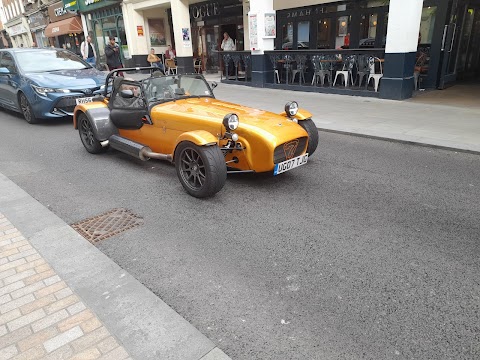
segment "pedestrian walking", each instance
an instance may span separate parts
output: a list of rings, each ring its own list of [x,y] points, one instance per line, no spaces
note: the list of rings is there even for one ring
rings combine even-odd
[[[109,42],[105,48],[105,52],[107,63],[107,65],[110,71],[114,70],[115,69],[123,68],[123,65],[121,61],[120,54],[120,50],[119,46],[115,41],[115,37],[111,36],[109,38]],[[123,73],[119,72],[118,74],[123,77]]]
[[[95,67],[96,61],[96,52],[94,46],[93,47],[91,36],[87,36],[86,40],[81,43],[81,47],[80,48],[83,59],[88,63]]]

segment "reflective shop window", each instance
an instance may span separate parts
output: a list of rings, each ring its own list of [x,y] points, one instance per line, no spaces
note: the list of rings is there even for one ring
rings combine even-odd
[[[16,68],[14,60],[11,54],[7,52],[3,52],[3,54],[1,54],[0,67],[4,67],[8,69],[10,72],[11,73],[16,73]]]
[[[331,24],[331,20],[330,18],[327,18],[319,20],[317,30],[317,49],[327,49],[331,48],[331,42],[330,42],[332,30]]]
[[[363,8],[373,8],[378,7],[389,6],[389,0],[369,0],[367,1],[361,1],[360,3],[360,7]]]
[[[335,43],[335,48],[349,48],[350,44],[350,30],[351,16],[341,16],[337,18],[337,25]]]
[[[375,45],[375,37],[376,39],[378,17],[376,13],[374,14],[365,14],[361,15],[360,22],[360,29],[359,33],[360,37],[359,46],[361,48],[373,48]]]
[[[285,25],[282,26],[282,50],[292,50],[293,46],[293,23],[290,22]]]
[[[435,22],[437,7],[435,6],[431,6],[423,8],[422,12],[420,28],[421,44],[431,44],[432,40]]]
[[[308,21],[302,21],[297,24],[297,49],[301,50],[305,50],[310,48],[309,46],[310,26],[310,22]]]

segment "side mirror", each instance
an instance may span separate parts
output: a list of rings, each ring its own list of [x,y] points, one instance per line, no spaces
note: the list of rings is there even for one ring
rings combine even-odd
[[[8,68],[4,67],[0,67],[0,75],[6,75],[10,74],[10,72]]]
[[[216,88],[218,85],[216,82],[212,82],[211,85],[212,90]]]
[[[134,94],[132,90],[126,89],[127,90],[123,90],[120,92],[120,96],[123,98],[130,99],[134,97]]]

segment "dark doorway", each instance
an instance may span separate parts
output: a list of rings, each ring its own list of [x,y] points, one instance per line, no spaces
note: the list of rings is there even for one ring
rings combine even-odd
[[[219,40],[220,45],[223,39],[223,35],[226,31],[230,37],[234,42],[236,45],[237,41],[237,25],[233,24],[229,24],[225,25],[221,25],[220,42]]]

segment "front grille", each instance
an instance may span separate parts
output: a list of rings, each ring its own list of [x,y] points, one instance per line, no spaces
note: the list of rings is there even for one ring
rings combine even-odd
[[[297,139],[289,141],[280,145],[275,148],[274,155],[274,163],[276,164],[283,161],[287,160],[287,154],[290,155],[289,158],[300,156],[305,150],[307,145],[308,137],[302,137]],[[296,145],[295,151],[291,151],[292,147],[291,143],[298,141]]]
[[[66,112],[73,113],[74,109],[76,105],[76,99],[83,96],[65,96],[60,99],[55,106],[55,108],[59,109]]]

